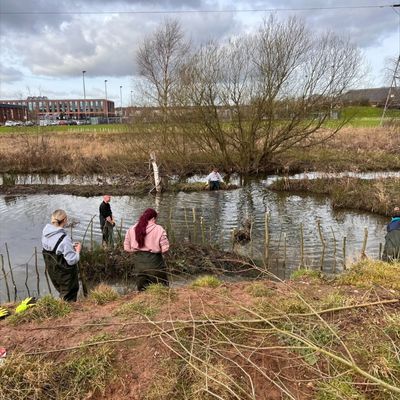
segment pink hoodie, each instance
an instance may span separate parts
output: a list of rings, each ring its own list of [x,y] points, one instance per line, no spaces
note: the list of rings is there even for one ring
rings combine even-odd
[[[158,225],[154,222],[149,222],[146,228],[146,233],[144,247],[139,248],[136,239],[135,230],[136,224],[129,228],[126,234],[124,242],[124,250],[128,252],[146,251],[154,253],[164,253],[168,251],[169,247],[169,242],[167,237],[166,232],[162,226]]]

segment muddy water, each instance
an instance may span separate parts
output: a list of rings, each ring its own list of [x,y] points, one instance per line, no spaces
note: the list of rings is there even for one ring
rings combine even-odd
[[[368,229],[367,255],[374,258],[378,257],[380,243],[384,241],[386,219],[369,213],[350,211],[333,211],[329,199],[324,197],[304,196],[276,193],[268,190],[267,181],[258,181],[236,190],[230,191],[164,194],[160,199],[152,196],[136,197],[121,196],[112,198],[112,209],[123,234],[146,207],[154,207],[160,211],[159,222],[166,227],[170,226],[170,235],[177,240],[187,240],[196,236],[197,241],[206,240],[227,250],[232,248],[232,230],[240,226],[245,218],[254,218],[253,245],[235,245],[236,251],[261,259],[264,251],[265,211],[270,212],[270,261],[272,270],[282,278],[289,276],[291,270],[299,266],[303,254],[303,262],[313,268],[319,268],[321,264],[321,242],[317,227],[319,221],[326,246],[323,268],[330,273],[335,267],[339,272],[343,266],[343,238],[347,237],[346,254],[347,262],[359,258],[364,237],[364,228]],[[38,265],[40,277],[40,289],[42,294],[48,290],[43,274],[43,263],[41,255],[41,232],[53,210],[62,207],[76,224],[72,231],[73,240],[82,240],[89,223],[94,215],[94,240],[100,241],[98,210],[101,198],[87,198],[65,195],[40,195],[25,196],[0,196],[0,252],[3,256],[12,298],[13,291],[5,245],[7,242],[19,298],[27,293],[25,282],[27,269],[28,273],[27,285],[33,295],[37,292],[34,253],[35,246],[39,249]],[[4,302],[6,294],[3,276],[0,269],[0,297]],[[195,209],[197,223],[196,234],[194,234],[193,209]],[[203,236],[199,222],[203,218]],[[335,250],[333,235],[337,241]],[[86,243],[91,235],[86,234]]]

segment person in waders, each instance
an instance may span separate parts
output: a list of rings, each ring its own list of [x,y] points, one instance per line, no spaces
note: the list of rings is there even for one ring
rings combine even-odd
[[[78,264],[80,258],[81,244],[77,242],[73,244],[70,238],[63,227],[67,224],[67,215],[64,210],[58,209],[53,212],[51,216],[51,223],[46,225],[43,230],[42,237],[43,256],[46,268],[53,284],[56,289],[60,294],[60,298],[70,302],[76,301],[79,289]]]
[[[220,183],[222,183],[224,182],[220,174],[219,173],[217,168],[213,168],[213,169],[209,175],[206,178],[209,188],[209,190],[219,190],[220,188]]]
[[[136,224],[129,228],[126,234],[124,242],[124,250],[133,254],[135,269],[137,273],[137,286],[139,291],[145,290],[147,286],[153,283],[160,283],[166,286],[169,285],[168,277],[165,263],[162,254],[167,252],[169,248],[169,243],[166,232],[162,226],[155,223],[158,215],[154,209],[148,208],[143,213]]]
[[[99,207],[100,226],[102,233],[102,241],[103,247],[110,246],[112,249],[114,245],[113,233],[113,229],[115,224],[112,213],[110,204],[111,196],[109,195],[104,195],[103,200]]]
[[[393,211],[391,222],[387,226],[387,233],[385,237],[385,243],[382,258],[383,261],[393,262],[396,261],[400,261],[400,207],[395,207]]]

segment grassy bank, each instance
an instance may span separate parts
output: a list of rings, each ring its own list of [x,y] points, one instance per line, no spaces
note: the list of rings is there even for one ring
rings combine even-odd
[[[355,178],[322,178],[310,180],[308,179],[300,180],[282,179],[275,182],[269,187],[274,190],[330,195],[332,201],[333,208],[343,208],[369,211],[383,215],[390,215],[394,207],[400,205],[400,179],[394,178],[370,180],[366,180]]]
[[[19,173],[54,173],[83,175],[95,173],[146,176],[149,172],[148,162],[150,151],[155,151],[163,174],[168,175],[177,174],[181,176],[196,173],[208,173],[212,164],[222,165],[223,161],[218,159],[215,152],[205,151],[201,149],[182,132],[169,132],[163,135],[160,127],[155,124],[137,125],[124,127],[115,131],[100,130],[94,131],[95,128],[85,127],[85,131],[60,131],[52,129],[24,134],[24,128],[20,128],[19,133],[3,133],[0,137],[0,172]],[[395,128],[364,128],[346,127],[331,141],[312,148],[303,148],[295,147],[270,159],[260,167],[260,172],[297,172],[307,170],[334,171],[353,170],[365,171],[376,170],[400,170],[400,134]],[[228,164],[224,169],[234,172],[236,167]]]
[[[24,319],[13,323],[8,319],[0,322],[0,337],[8,352],[6,361],[0,368],[0,398],[14,400],[54,398],[63,399],[83,398],[90,399],[125,398],[149,400],[170,399],[204,400],[213,398],[230,399],[263,399],[268,392],[268,399],[324,400],[353,399],[395,400],[400,396],[400,302],[400,265],[365,261],[354,266],[347,274],[330,281],[308,271],[299,271],[293,281],[273,282],[269,280],[224,284],[213,278],[204,278],[186,288],[170,289],[154,285],[145,292],[118,297],[103,285],[93,296],[72,306],[72,310],[64,316],[48,314],[46,319],[37,319],[38,312],[33,308],[27,311]]]
[[[114,185],[62,185],[40,184],[36,184],[16,185],[9,182],[5,185],[0,185],[0,194],[11,195],[22,195],[43,193],[46,194],[66,194],[86,197],[97,196],[101,196],[105,193],[112,193],[113,196],[138,195],[144,195],[155,189],[150,177],[145,181],[132,181],[128,184],[117,183]],[[195,192],[208,190],[204,183],[170,183],[164,186],[163,190],[167,192]],[[221,184],[221,190],[232,190],[237,188],[237,185],[227,184],[229,185]]]

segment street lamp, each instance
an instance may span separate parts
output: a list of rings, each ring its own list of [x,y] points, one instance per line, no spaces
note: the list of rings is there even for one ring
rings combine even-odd
[[[84,69],[82,72],[83,84],[83,88],[84,102],[83,107],[84,105],[84,109],[85,123],[86,121],[86,98],[85,81],[85,75],[86,71]]]
[[[120,87],[120,121],[122,124],[122,84]]]
[[[107,124],[109,123],[108,118],[108,108],[107,91],[107,81],[109,80],[104,80],[105,90],[105,102],[106,114]]]

